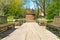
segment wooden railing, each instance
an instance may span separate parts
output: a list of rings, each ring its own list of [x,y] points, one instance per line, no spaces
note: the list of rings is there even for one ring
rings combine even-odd
[[[15,24],[13,23],[6,23],[4,24],[0,24],[0,33],[1,33],[11,28],[11,29],[15,28]]]
[[[55,16],[53,22],[53,23],[45,25],[48,27],[55,28],[59,30],[60,30],[60,16]]]

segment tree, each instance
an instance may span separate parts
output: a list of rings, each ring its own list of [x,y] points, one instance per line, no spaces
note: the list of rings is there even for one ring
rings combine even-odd
[[[19,1],[15,0],[6,0],[6,4],[5,4],[3,9],[4,13],[4,15],[8,16],[12,16],[17,17],[16,15],[21,16],[20,13],[21,15],[21,10],[22,4],[22,0],[17,0]]]
[[[4,4],[3,4],[2,0],[0,0],[0,15],[3,15],[3,8]]]
[[[47,15],[47,19],[53,19],[55,15],[56,16],[59,16],[60,12],[60,0],[53,0],[53,1],[48,7],[46,13],[47,11],[46,17]]]
[[[45,13],[45,9],[48,4],[50,4],[50,0],[32,0],[34,4],[36,4],[38,10],[38,13],[39,13],[39,11],[41,11],[41,13],[44,13],[44,17],[45,17],[45,14],[47,14]],[[38,15],[40,15],[38,14]]]

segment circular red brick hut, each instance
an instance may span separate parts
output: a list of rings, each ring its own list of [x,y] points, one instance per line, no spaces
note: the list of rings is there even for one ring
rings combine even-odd
[[[34,21],[35,17],[35,16],[34,12],[30,10],[26,10],[26,21]]]

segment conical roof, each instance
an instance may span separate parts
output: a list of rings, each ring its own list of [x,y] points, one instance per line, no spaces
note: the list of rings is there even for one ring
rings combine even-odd
[[[26,14],[29,15],[35,14],[34,13],[34,12],[30,10],[26,10]]]

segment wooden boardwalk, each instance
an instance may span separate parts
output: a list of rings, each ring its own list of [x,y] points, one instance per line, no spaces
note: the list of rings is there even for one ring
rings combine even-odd
[[[58,36],[56,36],[52,33],[46,29],[45,28],[44,26],[40,26],[35,22],[28,22],[26,23],[25,23],[20,27],[13,32],[8,36],[2,39],[3,40],[58,40],[57,37]]]

